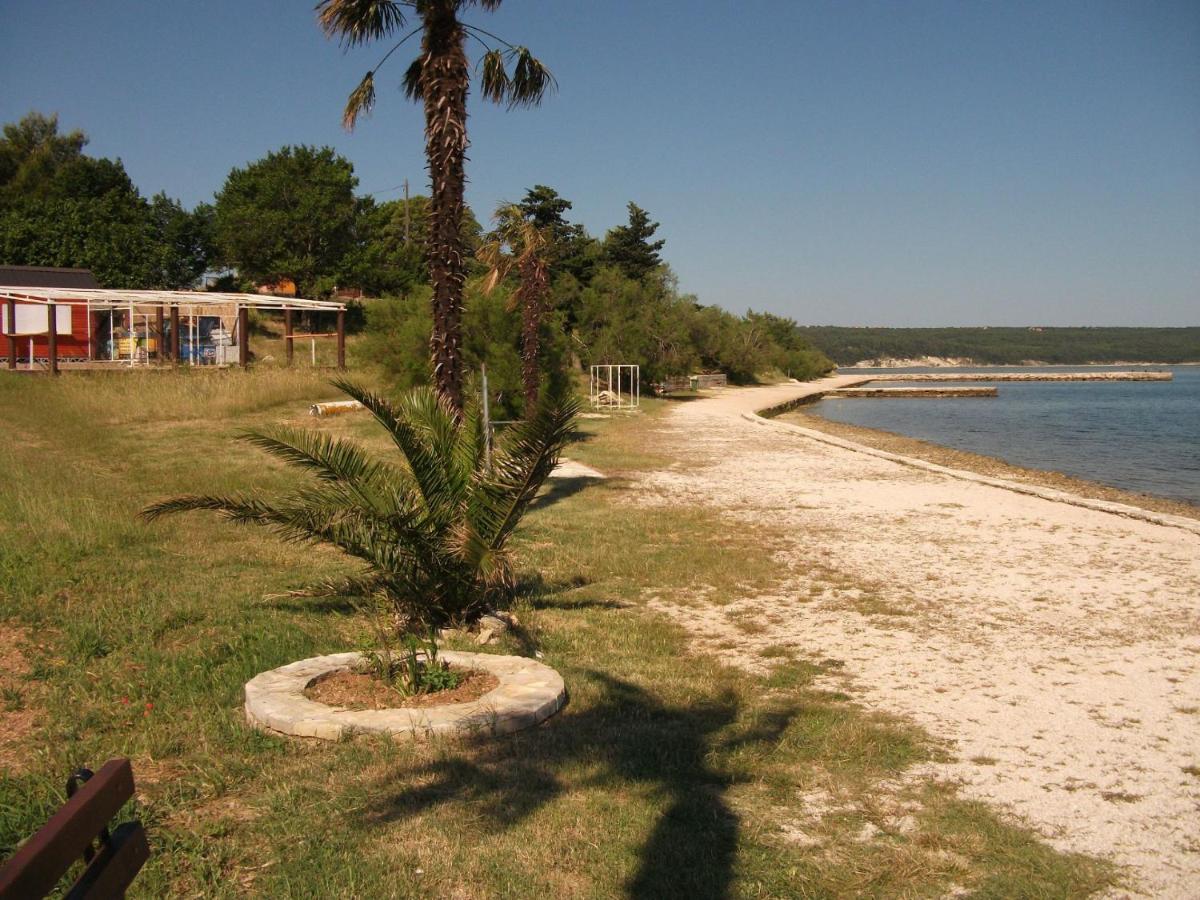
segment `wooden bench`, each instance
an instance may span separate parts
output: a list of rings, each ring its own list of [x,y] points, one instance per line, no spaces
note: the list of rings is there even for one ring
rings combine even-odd
[[[125,822],[109,833],[108,824],[134,792],[133,773],[129,759],[109,760],[96,774],[84,768],[72,775],[67,784],[67,801],[32,838],[23,844],[0,870],[0,900],[26,900],[44,897],[53,890],[75,861],[82,857],[86,867],[64,895],[68,898],[99,898],[122,897],[150,855],[144,829],[138,821]]]

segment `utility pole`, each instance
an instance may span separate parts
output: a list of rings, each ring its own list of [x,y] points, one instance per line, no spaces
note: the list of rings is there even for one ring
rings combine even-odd
[[[409,185],[407,177],[404,181],[404,192],[405,202],[404,206],[405,226],[404,234],[406,247],[410,242],[410,223],[409,200]]]

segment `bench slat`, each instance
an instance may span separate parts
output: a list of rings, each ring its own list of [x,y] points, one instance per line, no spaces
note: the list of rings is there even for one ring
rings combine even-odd
[[[134,793],[132,768],[129,759],[115,759],[108,762],[76,791],[74,795],[24,844],[0,870],[0,900],[13,900],[44,896],[52,890],[64,874]]]
[[[144,829],[137,821],[122,824],[113,832],[109,844],[98,852],[74,886],[66,894],[67,900],[83,900],[87,898],[108,898],[123,897],[125,892],[149,857],[149,849]]]

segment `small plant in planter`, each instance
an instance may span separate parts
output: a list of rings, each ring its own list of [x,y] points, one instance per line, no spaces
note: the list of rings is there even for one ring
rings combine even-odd
[[[450,668],[446,662],[439,660],[437,644],[432,635],[424,641],[409,633],[402,637],[404,648],[398,651],[393,649],[390,641],[384,638],[377,649],[366,650],[363,654],[367,671],[375,678],[390,685],[403,695],[409,696],[454,689],[464,680],[464,673]]]
[[[409,693],[447,685],[454,673],[437,660],[434,638],[439,627],[468,627],[484,613],[502,606],[511,598],[515,576],[506,544],[556,462],[570,435],[578,403],[563,392],[552,392],[490,454],[479,413],[470,407],[460,416],[431,389],[415,389],[394,404],[346,380],[333,384],[362,404],[388,433],[400,454],[397,460],[375,458],[354,441],[333,438],[316,431],[283,427],[244,433],[240,438],[312,476],[293,492],[277,497],[247,494],[181,496],[151,505],[141,512],[146,520],[192,510],[211,510],[236,523],[264,526],[286,540],[329,544],[366,563],[364,571],[354,577],[321,583],[298,593],[308,596],[347,596],[365,599],[371,612],[381,606],[392,621],[375,625],[380,647],[374,652],[378,674]],[[406,652],[395,653],[390,635],[410,636]],[[428,635],[424,646],[411,635]]]

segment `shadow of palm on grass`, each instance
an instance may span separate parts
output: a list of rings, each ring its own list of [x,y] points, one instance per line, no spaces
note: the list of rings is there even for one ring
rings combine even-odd
[[[720,770],[713,760],[749,745],[771,746],[780,739],[796,712],[789,708],[777,708],[756,717],[753,726],[739,732],[736,728],[742,704],[728,688],[711,700],[676,706],[667,705],[634,683],[593,671],[585,675],[599,691],[598,700],[576,714],[569,709],[543,727],[432,762],[404,776],[421,784],[396,790],[394,783],[383,779],[367,812],[368,827],[405,820],[444,803],[466,804],[494,830],[515,827],[546,805],[573,792],[599,788],[615,796],[625,791],[650,789],[661,797],[660,812],[638,854],[637,869],[624,886],[628,895],[637,898],[685,897],[715,900],[729,896],[741,822],[724,795],[739,778]]]
[[[574,476],[570,477],[553,477],[547,480],[546,484],[541,493],[530,503],[530,509],[541,509],[566,499],[597,483],[600,479],[588,476]]]

